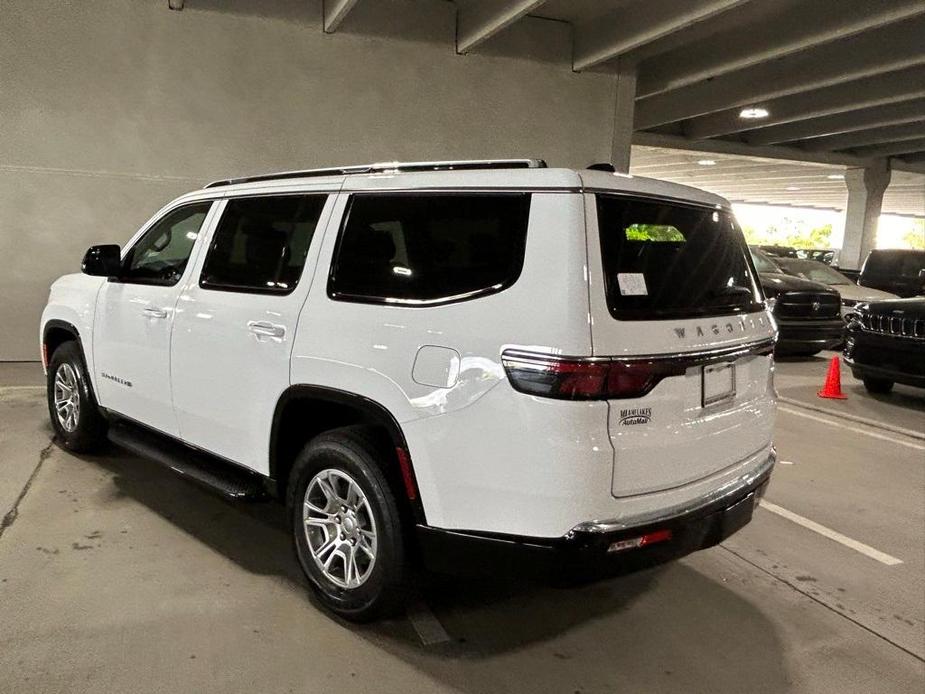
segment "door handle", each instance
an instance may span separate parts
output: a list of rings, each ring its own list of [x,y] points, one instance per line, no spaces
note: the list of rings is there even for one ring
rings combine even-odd
[[[284,337],[286,330],[284,326],[262,321],[249,321],[247,325],[250,332],[259,336],[265,336],[275,338],[280,338]]]
[[[163,309],[155,307],[147,307],[142,311],[146,317],[162,319],[167,317],[167,311]]]

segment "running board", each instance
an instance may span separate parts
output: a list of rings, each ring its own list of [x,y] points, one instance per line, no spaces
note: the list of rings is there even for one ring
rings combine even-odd
[[[269,496],[262,475],[245,470],[169,437],[128,422],[118,421],[110,425],[108,437],[112,443],[137,455],[169,468],[183,477],[210,489],[231,500],[260,500]]]

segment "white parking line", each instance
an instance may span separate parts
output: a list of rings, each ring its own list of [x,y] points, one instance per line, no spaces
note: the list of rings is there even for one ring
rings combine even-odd
[[[884,564],[890,566],[901,564],[901,560],[835,531],[786,509],[762,499],[759,503],[761,507],[828,538],[842,544]]]
[[[38,391],[42,391],[46,390],[46,386],[40,385],[25,385],[23,386],[0,386],[0,393],[11,391],[9,392],[18,391],[29,391],[33,390]]]
[[[806,418],[838,428],[847,430],[852,432],[887,441],[917,450],[925,451],[925,445],[918,444],[913,442],[904,440],[897,435],[893,436],[876,432],[870,431],[860,426],[851,426],[833,421],[827,418],[818,416],[804,412],[788,407],[778,405],[778,411]]]
[[[450,637],[438,619],[423,600],[418,600],[408,607],[407,614],[409,620],[424,646],[428,646],[451,641]]]

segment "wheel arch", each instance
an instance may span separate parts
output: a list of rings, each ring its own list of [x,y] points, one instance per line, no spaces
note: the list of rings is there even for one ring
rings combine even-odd
[[[269,447],[269,475],[276,493],[284,499],[291,469],[297,454],[306,443],[319,434],[344,426],[359,425],[369,426],[381,432],[392,449],[394,465],[384,471],[390,479],[400,503],[409,511],[413,522],[422,524],[426,521],[407,442],[401,427],[394,415],[383,405],[365,396],[329,387],[299,384],[291,386],[282,393],[275,408],[271,427]]]
[[[49,362],[54,351],[63,344],[68,341],[76,341],[83,355],[84,350],[79,331],[72,323],[59,319],[51,319],[46,321],[43,327],[42,334],[43,362],[46,367]],[[86,363],[85,355],[84,359]]]

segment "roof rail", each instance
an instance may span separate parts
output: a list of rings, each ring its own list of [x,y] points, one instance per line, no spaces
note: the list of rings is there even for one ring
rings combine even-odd
[[[221,180],[206,184],[206,188],[253,182],[309,177],[332,176],[377,173],[437,171],[495,169],[534,168],[546,168],[546,162],[541,159],[499,159],[495,160],[470,160],[419,162],[383,162],[364,165],[310,169],[266,174]]]

